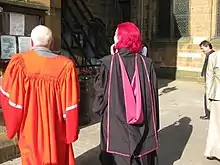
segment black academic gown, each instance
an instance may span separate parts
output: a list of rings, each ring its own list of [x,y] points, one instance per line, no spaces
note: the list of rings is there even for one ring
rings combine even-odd
[[[122,81],[118,57],[114,58],[111,80],[109,74],[112,56],[111,55],[103,58],[101,61],[102,62],[100,71],[97,75],[95,81],[95,87],[96,95],[93,108],[93,111],[101,116],[101,148],[102,152],[100,158],[102,165],[156,165],[156,151],[158,148],[158,136],[157,132],[159,128],[159,111],[158,92],[156,75],[153,66],[152,59],[142,56],[145,60],[150,80],[150,82],[148,81],[146,72],[142,61],[140,55],[138,55],[138,67],[141,86],[142,104],[144,115],[144,123],[140,125],[133,125],[127,124],[126,117]],[[130,53],[127,49],[120,49],[119,51],[125,66],[130,82],[134,73],[134,53]]]

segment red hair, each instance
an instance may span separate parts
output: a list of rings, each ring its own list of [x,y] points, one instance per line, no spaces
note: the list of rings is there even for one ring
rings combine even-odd
[[[124,48],[128,48],[130,52],[136,53],[140,53],[142,46],[141,35],[139,30],[135,24],[130,22],[126,22],[119,24],[117,27],[117,33],[116,35],[118,39],[118,41],[115,46],[116,49]]]

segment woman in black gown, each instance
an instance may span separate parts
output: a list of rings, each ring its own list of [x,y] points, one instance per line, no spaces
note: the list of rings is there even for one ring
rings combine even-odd
[[[101,116],[101,149],[100,160],[103,165],[156,165],[157,163],[158,136],[159,122],[159,114],[157,82],[152,60],[151,59],[140,54],[142,45],[140,32],[136,25],[130,22],[124,22],[126,23],[119,24],[115,33],[114,44],[111,48],[111,55],[101,59],[101,68],[95,79],[95,87],[96,95],[93,108],[93,111]]]

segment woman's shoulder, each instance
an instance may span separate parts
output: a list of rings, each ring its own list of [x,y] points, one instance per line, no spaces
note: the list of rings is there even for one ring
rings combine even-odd
[[[101,65],[104,66],[109,69],[110,67],[112,56],[113,55],[108,55],[100,59]]]
[[[144,59],[147,64],[152,64],[153,61],[152,58],[145,56],[144,56],[140,54],[140,56]]]
[[[106,55],[108,56],[105,56],[99,60],[102,62],[107,62],[111,61],[112,57],[112,55]]]

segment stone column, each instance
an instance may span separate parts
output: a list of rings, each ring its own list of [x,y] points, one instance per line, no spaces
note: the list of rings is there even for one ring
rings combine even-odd
[[[54,50],[59,51],[61,48],[61,0],[50,0],[50,9],[47,14],[45,20],[45,25],[51,29],[53,34],[54,40]],[[43,1],[45,0],[41,0]]]
[[[61,0],[29,0],[29,2],[36,2],[41,4],[47,7],[48,7],[49,10],[48,11],[45,18],[45,25],[52,30],[53,35],[54,39],[54,50],[59,51],[61,47]]]
[[[217,26],[216,28],[217,25],[217,15],[218,17],[217,12],[218,6],[220,6],[220,1],[218,0],[211,0],[211,28],[212,26],[210,34],[211,35],[210,38],[214,38],[216,35]]]

